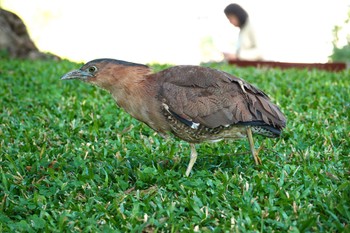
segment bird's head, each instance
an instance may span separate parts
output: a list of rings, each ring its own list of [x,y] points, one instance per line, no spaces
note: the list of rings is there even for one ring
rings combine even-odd
[[[95,78],[96,78],[96,74],[98,73],[100,67],[101,66],[90,62],[84,65],[79,69],[68,72],[68,73],[61,77],[61,81],[62,80],[79,79],[80,80],[88,82]]]
[[[117,84],[131,75],[135,75],[137,73],[141,73],[145,74],[150,72],[149,67],[145,65],[134,63],[119,60],[103,58],[105,59],[98,59],[90,61],[83,65],[80,69],[74,70],[68,73],[61,77],[61,80],[77,79],[108,89],[109,86]]]

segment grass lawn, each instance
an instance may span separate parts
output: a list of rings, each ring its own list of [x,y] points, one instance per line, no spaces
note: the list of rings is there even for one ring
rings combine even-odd
[[[60,77],[67,72],[81,66],[67,61],[25,61],[0,59],[0,232],[213,232],[350,232],[350,210],[350,71],[335,73],[321,71],[238,68],[224,64],[209,65],[245,79],[266,92],[281,108],[289,120],[281,139],[266,139],[255,137],[256,147],[264,142],[265,148],[260,155],[263,165],[256,167],[249,153],[248,140],[224,141],[214,144],[201,144],[197,146],[199,157],[190,176],[184,176],[189,157],[190,149],[188,143],[174,139],[165,141],[146,126],[140,123],[118,108],[108,93],[78,81],[61,81]],[[154,64],[154,69],[159,70],[167,66]]]

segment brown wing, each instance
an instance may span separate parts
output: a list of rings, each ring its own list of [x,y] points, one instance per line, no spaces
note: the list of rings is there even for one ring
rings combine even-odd
[[[283,128],[286,123],[286,119],[277,106],[272,103],[267,95],[258,89],[243,80],[224,72],[204,67],[194,66],[176,66],[158,73],[161,77],[160,85],[159,100],[169,106],[169,110],[188,121],[203,124],[208,127],[212,128],[234,124],[247,124],[260,122],[278,129]]]

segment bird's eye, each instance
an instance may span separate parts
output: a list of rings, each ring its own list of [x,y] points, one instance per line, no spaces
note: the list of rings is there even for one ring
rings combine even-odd
[[[92,66],[88,68],[88,71],[91,73],[95,73],[97,71],[97,67],[93,66]]]

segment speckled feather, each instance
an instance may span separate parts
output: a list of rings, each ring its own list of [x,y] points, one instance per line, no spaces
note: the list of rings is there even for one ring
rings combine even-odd
[[[225,138],[239,138],[245,136],[245,127],[249,126],[252,127],[254,133],[260,134],[269,137],[277,137],[286,123],[286,119],[277,106],[272,103],[266,94],[243,80],[224,72],[208,68],[195,66],[176,66],[155,74],[161,80],[158,98],[168,109],[163,108],[163,112],[172,128],[174,134],[183,139],[192,142],[198,142],[208,140],[219,140]],[[184,124],[180,118],[199,125],[197,129],[192,128],[190,124]]]

